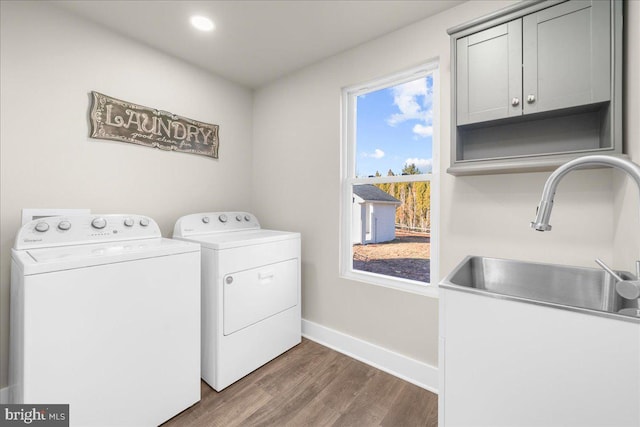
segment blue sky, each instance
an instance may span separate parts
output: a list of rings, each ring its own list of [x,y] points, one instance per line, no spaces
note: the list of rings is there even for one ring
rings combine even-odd
[[[433,110],[433,79],[431,74],[423,78],[396,86],[368,93],[357,97],[357,109],[356,174],[360,177],[373,176],[377,170],[384,176],[390,168],[398,175],[406,163],[414,163],[423,172],[430,172],[432,156]]]

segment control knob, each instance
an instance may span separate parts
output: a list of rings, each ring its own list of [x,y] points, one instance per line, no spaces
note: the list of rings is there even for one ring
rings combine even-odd
[[[206,224],[208,224],[210,222],[210,218],[206,216],[202,218],[202,222]]]
[[[59,230],[64,231],[68,230],[71,228],[71,224],[69,221],[63,220],[57,226]]]
[[[227,214],[223,214],[219,215],[219,218],[218,218],[220,222],[225,223],[226,223],[228,219],[226,215]]]
[[[91,223],[92,226],[97,229],[102,229],[106,227],[107,223],[107,222],[104,218],[100,217],[98,217],[94,219],[93,220]]]
[[[247,222],[251,220],[251,219],[250,215],[245,215],[244,218],[246,222],[247,220]]]
[[[134,220],[131,218],[125,218],[124,221],[124,225],[127,227],[133,227],[134,223]]]
[[[149,220],[146,218],[141,218],[139,222],[140,226],[145,227],[147,227],[149,224]]]
[[[38,222],[35,227],[35,230],[39,232],[45,232],[49,230],[49,226],[48,223],[44,222]]]
[[[241,220],[242,222],[242,216],[240,215],[236,215],[236,221],[240,222]]]

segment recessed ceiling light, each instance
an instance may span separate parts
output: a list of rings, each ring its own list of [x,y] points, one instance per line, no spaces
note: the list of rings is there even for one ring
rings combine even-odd
[[[213,21],[210,19],[206,17],[202,16],[192,16],[190,19],[191,24],[197,29],[203,31],[211,31],[215,28]]]

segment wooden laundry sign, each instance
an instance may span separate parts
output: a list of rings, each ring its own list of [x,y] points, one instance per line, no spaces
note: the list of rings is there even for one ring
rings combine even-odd
[[[156,148],[209,156],[218,159],[219,140],[218,135],[219,126],[205,123],[183,117],[167,112],[138,105],[117,99],[92,91],[92,105],[90,115],[92,138],[122,141]]]

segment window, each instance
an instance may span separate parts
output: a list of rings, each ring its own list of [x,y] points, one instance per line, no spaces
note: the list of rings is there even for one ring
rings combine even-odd
[[[420,67],[369,83],[343,89],[343,121],[341,179],[341,220],[340,265],[342,277],[423,294],[431,294],[435,292],[431,284],[437,280],[438,228],[437,208],[438,196],[438,66],[435,61]]]

